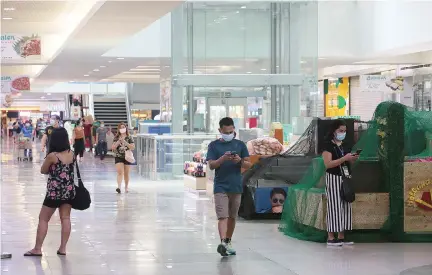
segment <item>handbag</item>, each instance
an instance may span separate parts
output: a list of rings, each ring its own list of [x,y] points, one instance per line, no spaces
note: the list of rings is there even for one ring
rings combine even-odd
[[[125,160],[129,162],[130,163],[134,163],[136,162],[134,156],[133,157],[133,152],[131,150],[127,150],[125,153]]]
[[[76,163],[76,169],[78,181],[78,186],[75,186],[76,193],[75,197],[72,201],[72,208],[78,210],[85,210],[89,208],[91,203],[91,197],[89,192],[85,187],[81,178],[80,172],[79,169],[77,161]]]
[[[351,176],[347,177],[344,172],[342,168],[342,165],[339,165],[340,171],[341,169],[342,181],[340,193],[341,199],[346,202],[350,203],[354,202],[356,198],[355,193],[352,187],[352,180]]]

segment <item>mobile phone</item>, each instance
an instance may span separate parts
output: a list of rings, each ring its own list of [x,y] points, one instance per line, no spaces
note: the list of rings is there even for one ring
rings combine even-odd
[[[237,152],[236,151],[232,151],[229,153],[233,156],[237,155]]]
[[[362,151],[362,149],[357,149],[356,153],[354,154],[356,155],[360,155]]]

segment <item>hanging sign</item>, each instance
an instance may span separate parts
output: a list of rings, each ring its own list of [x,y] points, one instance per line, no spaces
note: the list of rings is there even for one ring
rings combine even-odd
[[[1,57],[2,61],[11,60],[19,60],[31,58],[34,59],[41,59],[41,40],[40,36],[34,34],[29,36],[27,36],[16,34],[1,34]]]
[[[380,75],[360,75],[360,88],[362,92],[385,92],[390,93],[403,92],[404,88],[404,81],[403,77],[398,77],[392,78],[388,76]]]
[[[30,80],[29,76],[3,76],[2,74],[1,79],[1,93],[8,93],[17,94],[17,93],[30,90]]]
[[[77,120],[81,118],[81,107],[79,106],[71,106],[70,115],[70,119],[73,120]]]
[[[41,103],[40,104],[40,111],[42,112],[55,111],[59,112],[60,111],[65,111],[65,102],[53,102],[45,101]]]

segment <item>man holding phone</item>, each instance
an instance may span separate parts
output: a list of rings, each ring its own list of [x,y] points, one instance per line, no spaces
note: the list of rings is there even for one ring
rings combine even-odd
[[[220,128],[221,138],[210,143],[208,147],[207,158],[208,164],[211,170],[215,170],[214,187],[214,197],[216,213],[218,220],[218,228],[221,242],[216,251],[223,256],[235,255],[236,251],[232,248],[231,241],[235,228],[235,224],[241,201],[241,195],[243,191],[241,169],[242,167],[247,169],[251,167],[249,160],[249,154],[245,143],[239,140],[234,139],[235,135],[235,128],[232,118],[227,117],[220,120],[219,124]]]

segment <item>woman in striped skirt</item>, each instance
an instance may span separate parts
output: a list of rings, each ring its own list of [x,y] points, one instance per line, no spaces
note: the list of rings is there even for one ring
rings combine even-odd
[[[352,230],[352,207],[351,203],[343,201],[340,194],[342,185],[343,174],[348,176],[350,172],[349,163],[355,161],[358,157],[357,155],[345,152],[342,143],[346,135],[346,123],[342,120],[335,120],[331,126],[325,147],[322,155],[326,169],[326,185],[327,207],[327,213],[326,217],[328,236],[327,245],[332,246],[352,245],[354,243],[345,240],[344,231],[348,230]],[[339,235],[335,238],[335,231]]]

